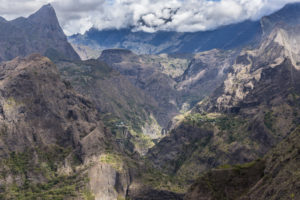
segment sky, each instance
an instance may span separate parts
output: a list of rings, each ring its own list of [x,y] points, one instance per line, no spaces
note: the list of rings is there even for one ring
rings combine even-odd
[[[43,5],[49,3],[55,8],[59,21],[64,31],[68,36],[77,33],[83,33],[93,27],[100,30],[104,29],[134,27],[134,30],[140,30],[148,32],[154,32],[160,30],[169,30],[183,32],[189,32],[209,30],[216,28],[220,26],[239,22],[247,19],[256,20],[265,15],[267,15],[279,9],[288,3],[295,2],[300,2],[300,0],[0,0],[0,15],[6,19],[9,20],[22,16],[26,17],[37,10]]]

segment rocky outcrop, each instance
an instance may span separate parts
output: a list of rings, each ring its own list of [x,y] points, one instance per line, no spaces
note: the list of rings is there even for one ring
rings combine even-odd
[[[0,23],[0,61],[10,60],[18,56],[26,56],[33,53],[39,53],[47,56],[52,58],[61,59],[79,60],[79,57],[72,47],[68,42],[66,37],[58,22],[55,12],[52,6],[49,4],[44,6],[39,10],[35,13],[26,18],[21,17],[11,21],[1,20]]]

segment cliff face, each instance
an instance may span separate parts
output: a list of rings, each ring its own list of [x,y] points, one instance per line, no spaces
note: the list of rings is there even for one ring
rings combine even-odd
[[[299,83],[300,75],[298,64],[298,46],[292,44],[299,39],[295,31],[299,28],[286,25],[277,28],[266,37],[257,49],[242,51],[236,60],[222,86],[215,90],[211,97],[203,100],[189,113],[178,117],[179,122],[170,135],[161,140],[159,144],[149,151],[148,156],[158,169],[168,172],[189,182],[203,172],[211,168],[228,163],[234,164],[247,162],[263,156],[269,150],[292,132],[299,125],[299,101],[300,87]]]
[[[18,58],[1,65],[1,96],[2,100],[1,107],[2,121],[7,130],[7,137],[3,138],[8,148],[2,148],[2,154],[9,154],[4,150],[17,151],[23,151],[34,143],[45,145],[56,143],[61,145],[72,146],[78,145],[80,139],[87,135],[94,125],[96,129],[97,114],[89,101],[69,90],[66,84],[60,80],[58,72],[54,64],[48,58],[37,55],[33,55],[24,59]],[[74,135],[68,132],[76,128],[72,126],[73,120],[79,120],[78,124],[79,128],[86,131],[74,131]],[[91,121],[86,128],[80,127],[80,120]],[[31,130],[36,128],[36,132]],[[19,133],[23,136],[18,136]]]
[[[89,61],[75,62],[57,62],[57,65],[62,77],[70,82],[74,89],[81,94],[90,98],[96,106],[97,110],[101,113],[101,117],[105,124],[116,136],[120,142],[129,141],[133,144],[133,150],[131,145],[129,148],[133,151],[137,151],[142,154],[146,153],[148,149],[154,145],[153,140],[157,140],[161,138],[161,128],[154,117],[154,113],[160,110],[156,101],[142,90],[134,85],[124,76],[106,64],[96,60],[87,60]]]
[[[0,154],[1,170],[0,185],[2,199],[23,199],[46,198],[65,199],[76,195],[80,200],[92,195],[96,199],[115,199],[119,196],[125,196],[127,188],[130,183],[129,166],[123,161],[124,155],[118,146],[113,135],[103,125],[98,111],[88,99],[76,93],[70,86],[69,82],[61,80],[57,68],[48,58],[37,55],[32,55],[25,58],[18,58],[0,65],[1,82],[0,95],[1,114],[0,119],[1,128],[0,143]]]
[[[25,56],[29,55],[33,53],[39,53],[51,57],[58,56],[62,59],[79,60],[79,57],[68,42],[67,39],[62,30],[57,19],[55,12],[50,4],[44,6],[38,11],[27,18],[21,17],[11,21],[4,20],[0,21],[0,61],[13,59],[18,56]]]

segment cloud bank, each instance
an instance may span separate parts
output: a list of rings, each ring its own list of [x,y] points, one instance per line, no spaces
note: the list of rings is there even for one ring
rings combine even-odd
[[[248,19],[255,20],[265,15],[267,15],[279,9],[288,3],[295,2],[300,2],[300,0],[0,0],[0,15],[9,20],[21,16],[27,16],[35,11],[44,4],[51,3],[55,9],[60,22],[66,34],[83,33],[92,27],[99,29],[104,29],[133,27],[137,30],[152,32],[160,30],[170,30],[184,32],[202,31],[212,29],[224,25],[241,21]]]

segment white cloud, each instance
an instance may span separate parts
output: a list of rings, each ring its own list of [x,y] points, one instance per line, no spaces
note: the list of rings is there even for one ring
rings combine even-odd
[[[130,26],[135,26],[137,30],[141,30],[151,32],[159,30],[194,31],[213,29],[219,26],[237,22],[247,19],[251,19],[255,20],[263,16],[271,13],[279,9],[287,3],[300,1],[300,0],[222,0],[218,1],[206,0],[116,0],[0,0],[0,15],[8,19],[12,19],[21,16],[27,16],[32,13],[44,4],[51,3],[56,10],[60,22],[64,30],[68,35],[79,32],[82,33],[94,26],[99,29],[116,28],[124,28]]]

